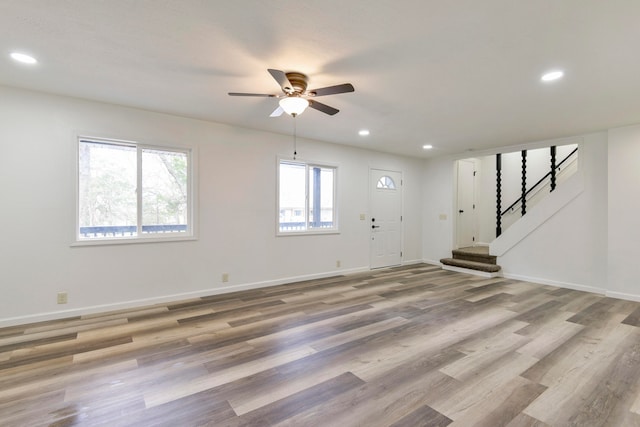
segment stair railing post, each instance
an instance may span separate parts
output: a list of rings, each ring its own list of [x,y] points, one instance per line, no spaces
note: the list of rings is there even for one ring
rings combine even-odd
[[[550,181],[550,192],[554,191],[556,187],[556,146],[551,146],[550,149],[550,166],[551,170]]]
[[[526,185],[526,166],[527,150],[522,150],[521,154],[522,162],[522,184],[521,207],[521,211],[523,217],[526,213],[526,196],[527,192]]]
[[[499,152],[496,156],[496,204],[497,208],[496,229],[496,238],[500,236],[502,231],[501,224],[501,215],[502,217],[501,210],[501,155]]]

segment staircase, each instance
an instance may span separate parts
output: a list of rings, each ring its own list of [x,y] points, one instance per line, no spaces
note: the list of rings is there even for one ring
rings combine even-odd
[[[489,254],[489,246],[474,246],[472,247],[466,247],[458,249],[452,251],[453,258],[445,258],[440,260],[443,269],[449,270],[466,272],[491,277],[500,276],[501,267],[497,263],[497,257]]]

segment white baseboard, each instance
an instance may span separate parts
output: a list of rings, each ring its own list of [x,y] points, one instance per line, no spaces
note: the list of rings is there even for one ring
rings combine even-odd
[[[423,263],[423,260],[419,259],[415,259],[417,260],[410,260],[402,261],[402,265],[410,265],[419,264]]]
[[[607,291],[605,294],[605,296],[613,298],[621,299],[626,300],[638,302],[640,302],[640,295],[623,293],[619,292],[615,292]]]
[[[134,300],[102,305],[97,305],[66,310],[0,319],[0,328],[31,323],[61,319],[86,315],[155,305],[170,302],[247,290],[274,286],[301,281],[325,278],[329,277],[370,271],[369,266],[346,269],[342,269],[329,272],[289,277],[272,280],[205,289],[195,291]]]
[[[607,291],[606,289],[584,285],[572,283],[534,277],[502,272],[502,277],[509,279],[517,280],[526,282],[552,286],[592,293],[608,297],[625,300],[640,302],[640,295],[619,292]],[[441,265],[443,269],[465,273],[475,274],[469,271],[451,266],[447,266],[435,261],[426,259],[422,262],[430,264]]]
[[[503,277],[510,279],[545,285],[555,286],[556,287],[569,289],[593,293],[603,295],[605,295],[606,291],[605,289],[589,286],[567,282],[564,282],[541,278],[521,275],[509,273],[504,273]]]
[[[525,276],[512,274],[505,274],[504,277],[506,278],[541,284],[587,292],[618,299],[631,301],[640,302],[640,295],[611,291],[601,288],[565,282],[556,281]]]
[[[54,320],[112,311],[122,310],[202,297],[280,285],[300,281],[325,278],[340,275],[358,273],[370,271],[368,266],[321,273],[289,277],[279,279],[213,288],[190,292],[155,297],[110,304],[98,305],[73,309],[0,319],[0,328],[44,321]],[[505,278],[553,286],[598,294],[614,298],[640,302],[640,295],[606,291],[605,289],[565,282],[507,273],[501,273]],[[492,273],[480,272],[475,272],[450,266],[443,266],[448,270],[486,277],[497,277],[495,276],[484,276]],[[443,265],[439,261],[427,259],[403,261],[402,265],[407,265],[423,263],[439,266]]]

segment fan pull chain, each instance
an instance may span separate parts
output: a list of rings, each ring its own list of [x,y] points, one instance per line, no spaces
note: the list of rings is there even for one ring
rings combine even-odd
[[[293,113],[295,114],[292,114],[294,121],[294,147],[293,160],[296,160],[297,152],[296,140],[297,138],[297,123],[296,118],[297,114]]]

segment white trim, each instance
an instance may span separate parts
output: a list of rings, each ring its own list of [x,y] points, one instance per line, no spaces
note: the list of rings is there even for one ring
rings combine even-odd
[[[125,237],[121,238],[102,238],[93,240],[89,239],[73,242],[68,246],[72,247],[99,246],[110,245],[147,244],[149,243],[168,242],[195,241],[199,239],[197,237],[185,234],[180,235],[176,232],[174,237],[169,233],[149,233],[144,236],[159,236],[157,237],[152,237],[130,238]]]
[[[578,170],[561,186],[557,188],[554,192],[550,193],[542,200],[530,211],[513,224],[502,234],[490,244],[490,254],[498,256],[502,256],[505,254],[518,243],[543,224],[577,197],[584,191],[584,178],[582,170]]]
[[[329,229],[312,229],[308,231],[298,231],[284,232],[286,231],[280,232],[278,229],[276,237],[300,236],[324,235],[337,235],[341,234],[339,230],[333,228]]]
[[[593,293],[601,295],[605,295],[606,291],[605,289],[589,286],[567,282],[564,282],[541,278],[535,277],[525,276],[516,274],[508,273],[504,273],[505,278],[527,282],[537,284],[554,286],[555,287],[569,289],[586,292]]]
[[[634,301],[640,301],[640,295],[627,294],[615,292],[609,292],[604,289],[595,287],[572,283],[552,280],[509,273],[505,273],[503,268],[501,271],[501,276],[507,279],[517,280],[525,282],[544,285],[548,285],[556,287],[569,289],[597,294],[622,299]],[[464,273],[475,274],[473,271],[450,266],[446,266],[439,262],[424,259],[422,262],[429,264],[439,265],[446,270],[456,271]]]
[[[143,220],[143,190],[144,192],[143,183],[143,159],[142,161],[144,148],[136,146],[136,222],[136,238],[143,236],[142,230]],[[78,241],[81,241],[81,237],[79,233],[78,237]],[[187,199],[187,209],[190,201]],[[189,171],[187,169],[187,176],[189,175]],[[78,223],[78,233],[80,227]],[[78,194],[78,199],[81,197]],[[187,194],[189,189],[187,187]],[[189,230],[187,230],[187,235]],[[188,179],[187,184],[188,186]]]
[[[163,145],[123,139],[87,136],[87,133],[74,132],[74,162],[75,210],[74,214],[75,218],[73,237],[70,247],[105,245],[178,241],[197,240],[198,196],[197,180],[197,148],[187,145],[171,144]],[[144,150],[164,151],[183,154],[187,156],[187,210],[186,214],[187,224],[186,232],[171,236],[164,233],[149,233],[135,237],[83,239],[80,234],[80,160],[79,155],[82,141],[101,143],[119,146],[129,146],[136,149],[136,188],[140,189],[142,185],[142,157]],[[142,191],[136,191],[136,226],[139,232],[142,228]]]
[[[276,158],[276,197],[275,204],[276,208],[275,223],[276,237],[317,235],[328,234],[340,234],[339,212],[338,205],[338,175],[339,165],[331,162],[321,162],[309,161],[301,159],[294,159],[290,157],[278,155]],[[280,167],[283,162],[295,163],[305,166],[305,222],[308,226],[309,202],[309,167],[314,166],[333,170],[333,221],[334,225],[332,228],[320,229],[310,229],[294,231],[280,231]]]
[[[0,328],[26,324],[44,321],[57,320],[66,318],[148,306],[170,302],[177,302],[194,298],[218,295],[227,293],[275,286],[307,280],[319,279],[348,274],[361,273],[371,271],[370,267],[359,267],[357,268],[343,269],[329,272],[304,275],[266,281],[226,286],[221,288],[209,289],[128,301],[53,312],[0,319]],[[503,278],[537,284],[546,285],[592,293],[625,300],[640,302],[640,295],[609,291],[599,288],[571,283],[507,273],[502,273]],[[402,265],[420,264],[422,263],[441,267],[446,270],[485,277],[501,277],[499,276],[484,276],[490,273],[461,269],[450,266],[444,266],[438,261],[423,259],[417,259],[410,261],[402,262]]]
[[[488,278],[502,277],[502,271],[494,272],[488,272],[471,269],[448,265],[443,265],[440,266],[444,270],[473,275]]]
[[[476,208],[475,207],[478,203],[478,183],[476,177],[476,172],[480,169],[478,165],[479,162],[477,158],[473,157],[471,158],[461,159],[454,161],[454,208],[453,212],[455,219],[452,223],[455,235],[454,242],[454,247],[457,249],[461,247],[459,239],[460,207],[460,166],[461,162],[466,161],[472,163],[473,167],[473,179],[471,191],[472,193],[471,198],[473,207],[471,213],[471,223],[472,245],[475,245],[475,240],[479,232],[479,220]]]
[[[87,307],[37,314],[0,319],[0,328],[44,321],[55,320],[86,315],[155,305],[170,302],[177,302],[194,298],[217,295],[234,292],[269,287],[309,280],[318,279],[370,271],[369,266],[305,275],[288,277],[279,279],[228,286],[162,296]]]
[[[606,291],[604,295],[608,297],[620,299],[625,300],[640,302],[640,295],[630,294],[618,292]]]

